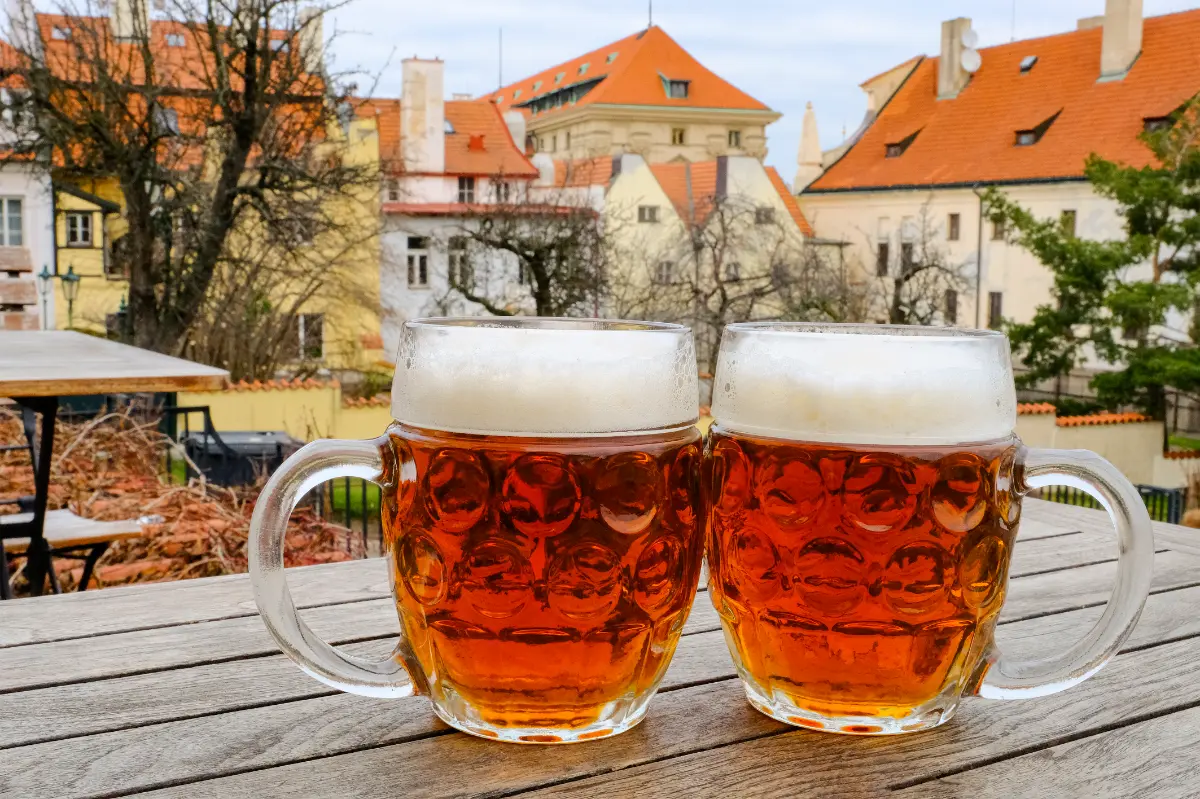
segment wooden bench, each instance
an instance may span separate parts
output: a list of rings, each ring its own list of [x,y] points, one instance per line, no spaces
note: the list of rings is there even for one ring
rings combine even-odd
[[[78,590],[85,590],[91,578],[96,563],[112,543],[142,536],[141,526],[135,521],[114,521],[108,522],[85,519],[68,510],[46,511],[43,534],[53,557],[63,557],[84,560],[84,568]],[[30,543],[29,538],[3,538],[4,556],[24,554]],[[0,517],[0,527],[32,521],[33,513],[22,513]],[[59,592],[57,579],[51,568],[51,584],[55,592]]]

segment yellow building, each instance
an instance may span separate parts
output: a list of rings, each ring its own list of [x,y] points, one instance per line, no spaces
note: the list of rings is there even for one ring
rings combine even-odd
[[[96,181],[82,187],[63,182],[54,183],[55,219],[55,258],[59,280],[55,281],[55,326],[60,329],[72,328],[97,333],[116,330],[116,315],[127,293],[127,275],[119,272],[110,250],[114,236],[122,234],[120,190],[115,181]],[[62,278],[70,274],[79,278],[75,302],[67,303]]]
[[[766,127],[782,115],[708,70],[658,26],[653,27],[519,81],[480,99],[497,104],[502,111],[518,110],[527,116],[527,150],[570,159],[636,153],[652,163],[675,160],[704,161],[724,155],[746,155],[762,160],[767,155]]]

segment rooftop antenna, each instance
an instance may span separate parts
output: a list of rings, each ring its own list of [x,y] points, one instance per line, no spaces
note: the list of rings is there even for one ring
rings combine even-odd
[[[648,28],[653,26],[653,0],[648,0]]]
[[[503,29],[501,25],[498,31],[498,44],[498,87],[502,88],[504,86],[503,77]]]
[[[1013,0],[1012,7],[1011,32],[1011,39],[1009,40],[1015,42],[1016,36],[1017,8],[1017,0]]]

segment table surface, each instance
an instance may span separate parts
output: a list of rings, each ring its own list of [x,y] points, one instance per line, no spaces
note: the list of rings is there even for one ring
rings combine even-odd
[[[34,397],[146,392],[169,392],[221,388],[229,378],[226,371],[143,349],[75,332],[61,331],[0,331],[0,397]]]
[[[545,747],[499,744],[453,732],[435,719],[424,699],[374,700],[335,692],[306,676],[280,653],[260,622],[245,575],[4,602],[0,613],[0,796],[15,797],[307,797],[569,796],[574,797],[812,796],[983,797],[1042,796],[1196,796],[1200,766],[1200,560],[1159,547],[1152,591],[1139,625],[1118,656],[1093,679],[1067,692],[1036,700],[1005,702],[968,698],[953,721],[934,731],[886,739],[837,736],[787,727],[758,714],[746,704],[709,599],[700,593],[668,674],[643,723],[628,734],[576,746]],[[1098,619],[1111,587],[1116,547],[1105,516],[1097,512],[1027,499],[997,639],[1020,657],[1060,651]],[[288,581],[314,631],[353,651],[377,655],[389,650],[398,626],[382,559],[291,570]]]

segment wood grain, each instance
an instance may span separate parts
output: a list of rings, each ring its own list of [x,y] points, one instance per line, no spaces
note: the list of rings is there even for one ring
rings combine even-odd
[[[145,392],[171,392],[222,388],[230,378],[226,371],[92,336],[62,331],[0,331],[0,395],[8,397],[33,397]]]

